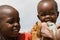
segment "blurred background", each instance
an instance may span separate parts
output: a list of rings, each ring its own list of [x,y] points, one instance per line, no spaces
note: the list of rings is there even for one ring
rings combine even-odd
[[[19,11],[20,21],[21,27],[20,32],[29,32],[34,24],[38,21],[37,14],[37,5],[40,0],[0,0],[0,5],[8,5],[12,6],[18,10]],[[60,7],[59,9],[60,6],[60,2],[59,4],[60,0],[55,0],[58,4],[58,9],[60,13]],[[60,17],[59,15],[57,22],[58,23],[60,23]]]

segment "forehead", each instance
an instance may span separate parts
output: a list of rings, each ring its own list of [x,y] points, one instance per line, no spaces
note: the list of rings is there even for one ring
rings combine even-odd
[[[38,8],[39,6],[39,11],[48,11],[55,10],[55,7],[54,2],[53,2],[45,1],[47,2],[43,2],[39,3],[39,5]]]
[[[20,19],[19,15],[14,15],[2,14],[4,15],[0,16],[1,21],[4,21],[2,22],[10,20],[15,20],[15,21]]]
[[[0,11],[0,15],[6,16],[4,15],[14,17],[20,16],[19,15],[18,11],[17,11],[13,9],[4,8],[3,10],[3,7]]]

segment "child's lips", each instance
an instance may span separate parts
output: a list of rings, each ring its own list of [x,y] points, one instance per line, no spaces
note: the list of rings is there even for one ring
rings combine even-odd
[[[20,29],[15,27],[11,29],[13,33],[14,32],[18,32],[19,30]]]
[[[17,30],[12,30],[15,31],[19,31]]]
[[[16,33],[17,35],[19,31],[16,29],[12,31],[15,36]]]
[[[18,29],[14,29],[11,31],[15,32],[19,32],[19,30]]]

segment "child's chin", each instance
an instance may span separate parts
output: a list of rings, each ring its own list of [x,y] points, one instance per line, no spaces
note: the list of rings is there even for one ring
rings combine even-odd
[[[18,33],[15,33],[10,36],[12,37],[17,37],[18,35]]]
[[[11,37],[13,38],[19,36],[17,35],[12,35]]]

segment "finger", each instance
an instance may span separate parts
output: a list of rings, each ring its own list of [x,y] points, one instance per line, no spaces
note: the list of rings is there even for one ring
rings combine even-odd
[[[60,24],[56,24],[57,29],[60,29]]]
[[[43,31],[42,29],[41,34],[41,35],[45,37],[50,37],[51,36],[50,32],[46,29]]]
[[[47,30],[41,30],[41,34],[43,37],[47,37]]]
[[[45,31],[47,32],[42,32],[42,34],[40,34],[44,37],[54,38],[53,37],[50,33],[51,32]]]
[[[42,23],[42,28],[44,28],[48,27],[47,23],[45,22]]]

